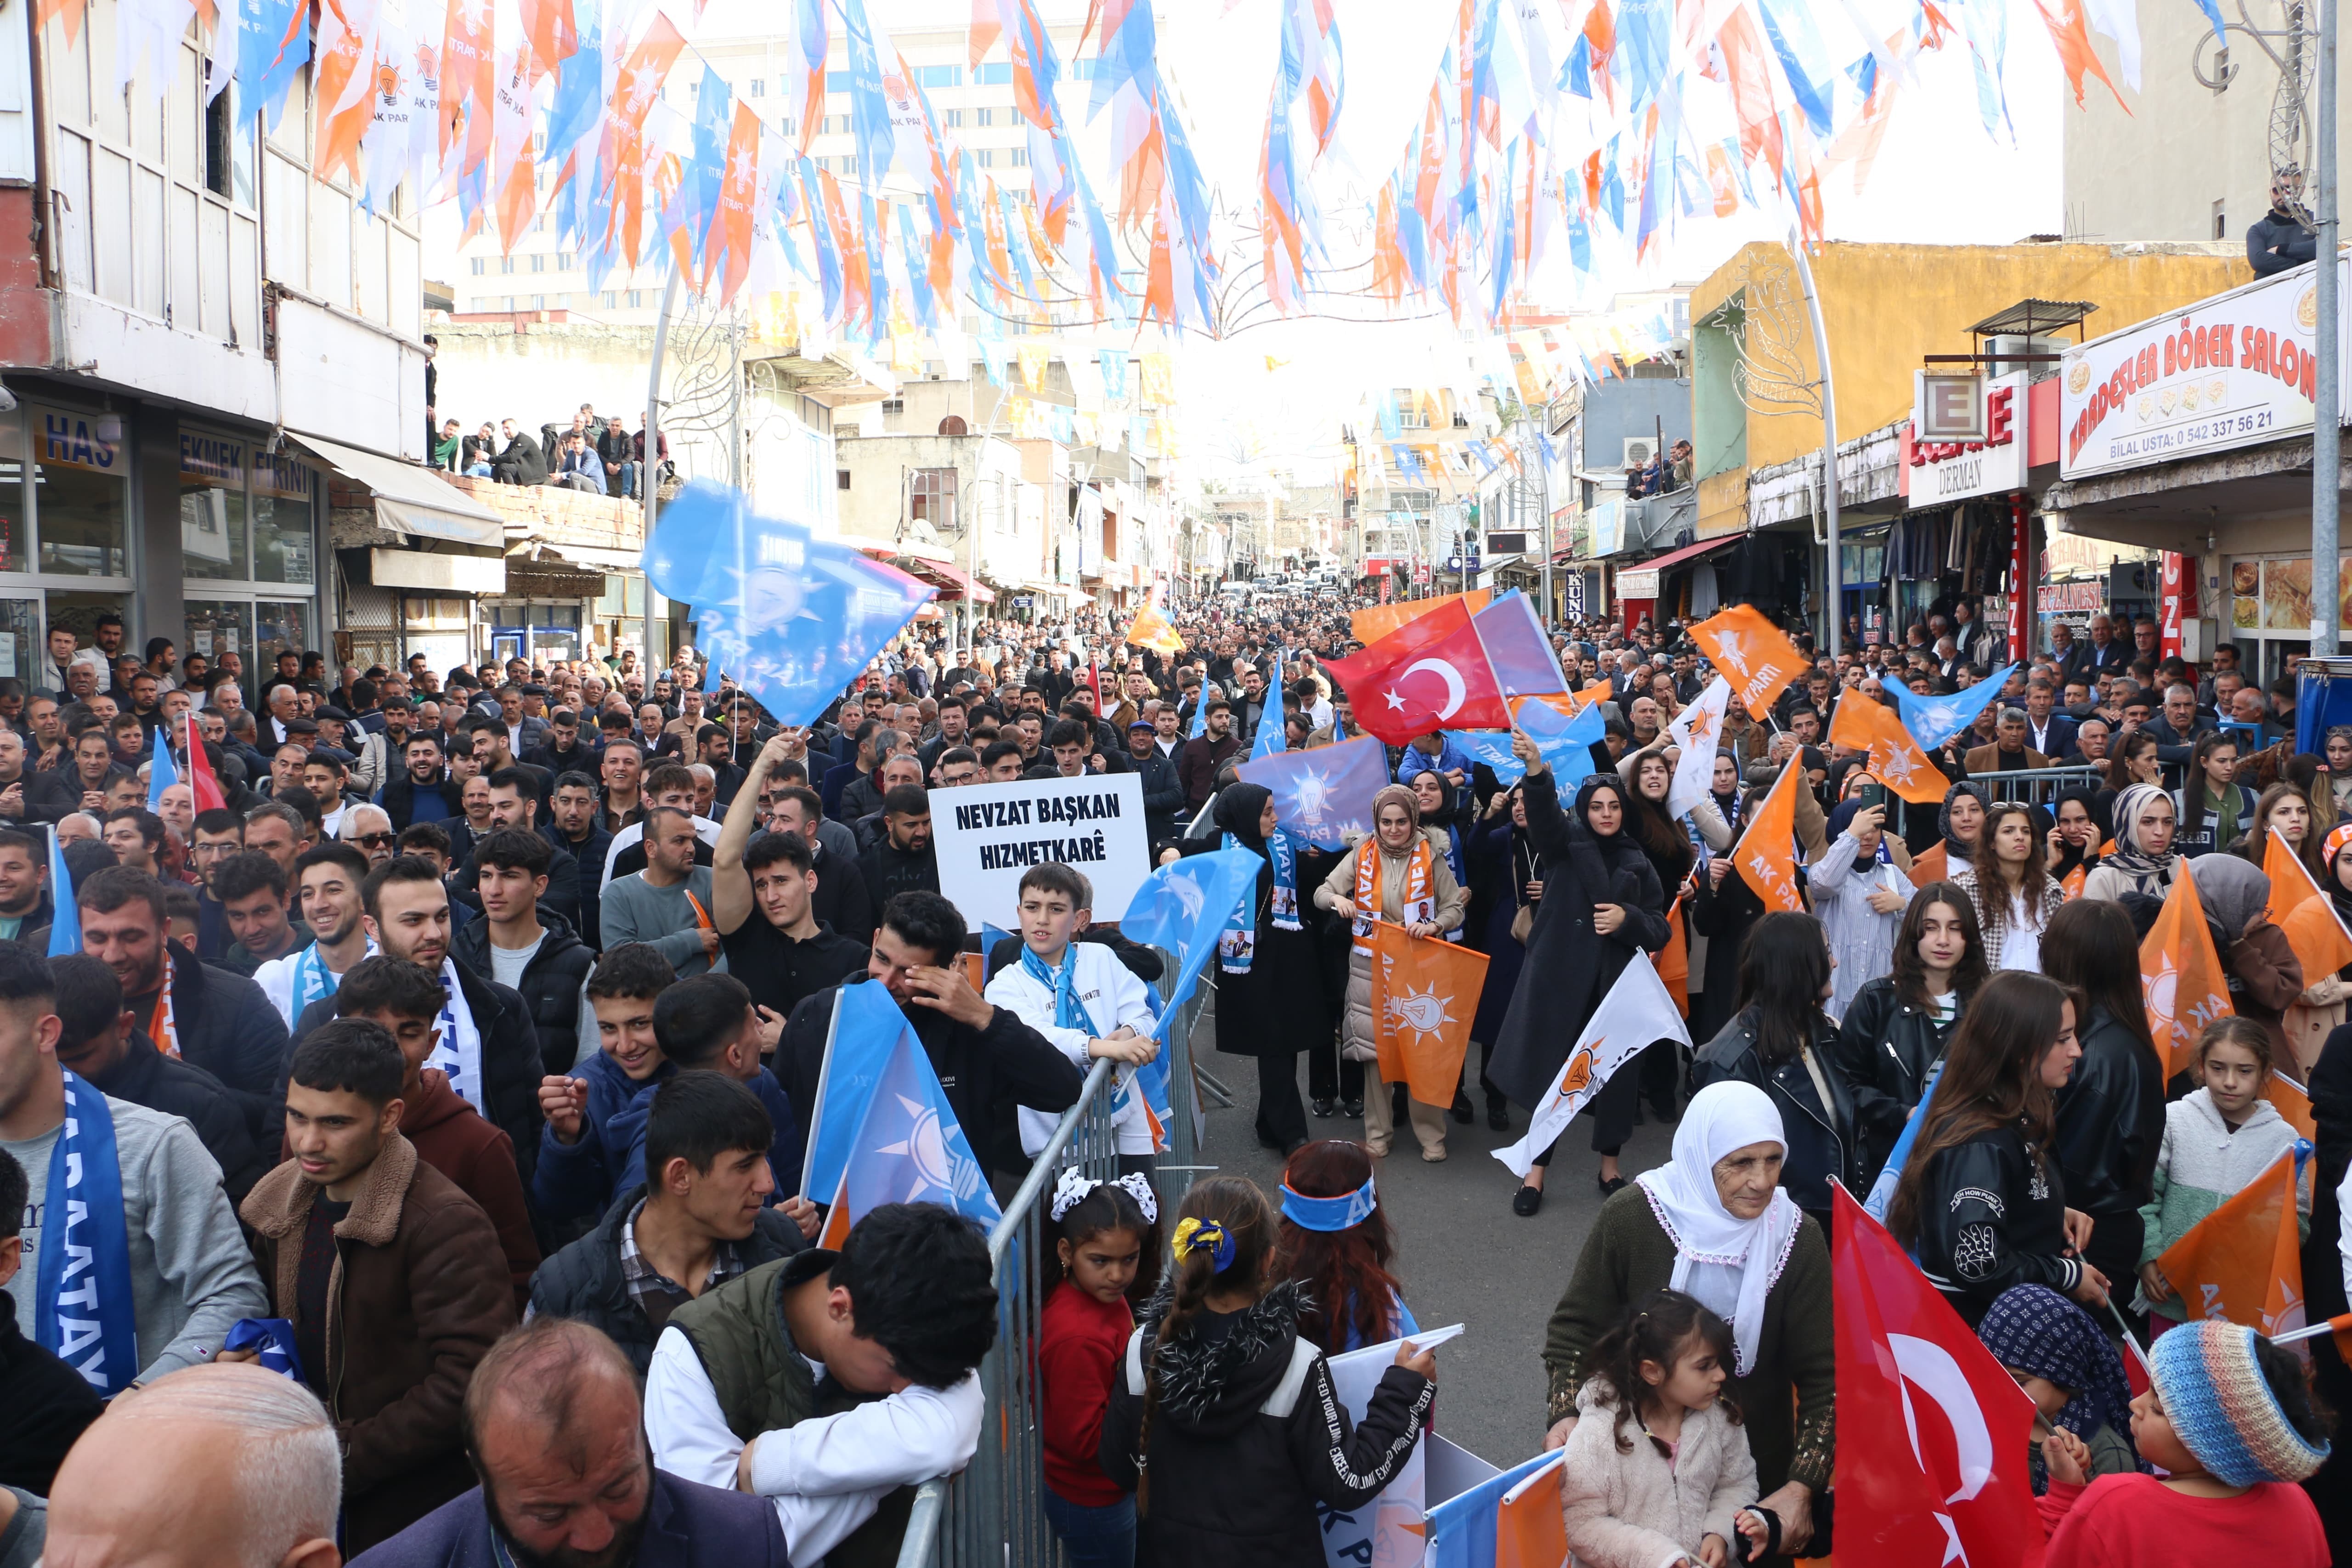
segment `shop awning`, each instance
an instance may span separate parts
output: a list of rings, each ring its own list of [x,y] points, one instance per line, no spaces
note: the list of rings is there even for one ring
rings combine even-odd
[[[506,527],[498,514],[423,468],[311,437],[289,434],[331,469],[373,492],[381,525],[394,531],[488,548],[503,548]]]
[[[1657,598],[1664,572],[1733,544],[1747,536],[1743,533],[1702,542],[1638,564],[1619,567],[1618,592],[1622,597],[1650,599]]]
[[[942,600],[968,599],[975,605],[985,605],[993,604],[996,596],[992,590],[959,567],[950,563],[910,557],[908,569],[916,578],[940,587]]]

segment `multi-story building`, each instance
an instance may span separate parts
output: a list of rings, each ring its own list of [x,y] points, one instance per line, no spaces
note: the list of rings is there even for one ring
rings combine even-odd
[[[250,669],[281,648],[351,651],[336,639],[346,589],[376,597],[389,623],[402,596],[460,605],[503,569],[497,517],[410,463],[425,455],[426,401],[415,191],[402,186],[372,215],[345,180],[321,177],[310,163],[316,115],[305,68],[273,131],[233,113],[234,93],[204,96],[205,62],[193,32],[118,89],[116,0],[91,0],[72,39],[61,16],[34,26],[30,6],[0,17],[0,672],[40,683],[45,632],[66,626],[89,644],[101,614],[122,616],[136,646],[151,636],[215,658],[235,651]]]

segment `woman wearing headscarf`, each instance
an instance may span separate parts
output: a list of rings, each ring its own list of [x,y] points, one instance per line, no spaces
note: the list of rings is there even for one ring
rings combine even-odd
[[[2083,897],[2120,901],[2127,893],[2163,900],[2184,861],[2171,849],[2178,825],[2178,809],[2169,794],[2157,784],[2135,783],[2122,789],[2114,799],[2112,813],[2115,846],[2085,878]]]
[[[1637,1299],[1664,1287],[1688,1293],[1732,1325],[1735,1353],[1722,1391],[1742,1413],[1765,1508],[1778,1523],[1782,1553],[1801,1547],[1812,1533],[1811,1500],[1828,1487],[1834,1463],[1834,1358],[1830,1260],[1825,1237],[1779,1184],[1787,1140],[1772,1098],[1750,1083],[1728,1081],[1707,1086],[1694,1095],[1675,1131],[1672,1160],[1603,1203],[1548,1327],[1542,1353],[1549,1382],[1547,1448],[1563,1446],[1576,1423],[1575,1397],[1588,1373],[1590,1350]]]
[[[1911,857],[1895,837],[1884,830],[1885,806],[1850,799],[1843,802],[1829,815],[1829,848],[1818,862],[1807,868],[1807,880],[1835,963],[1828,1013],[1841,1019],[1856,992],[1870,979],[1888,973],[1897,933],[1915,886],[1908,877]]]
[[[1916,886],[1934,881],[1957,881],[1970,869],[1978,855],[1985,812],[1990,798],[1981,784],[1963,781],[1950,785],[1937,817],[1938,842],[1913,858],[1912,879]]]
[[[2272,886],[2268,875],[2235,857],[2218,854],[2200,857],[2189,868],[2227,975],[2230,1003],[2236,1016],[2259,1022],[2271,1037],[2273,1062],[2290,1059],[2284,1023],[2284,1010],[2299,999],[2305,989],[2302,966],[2283,932],[2267,916]]]
[[[1215,1021],[1218,1051],[1256,1058],[1259,1088],[1256,1133],[1261,1145],[1287,1153],[1307,1142],[1307,1125],[1297,1082],[1297,1053],[1331,1031],[1330,1011],[1320,979],[1315,937],[1299,921],[1296,852],[1287,837],[1277,832],[1272,793],[1261,784],[1234,782],[1216,795],[1212,816],[1223,837],[1184,840],[1183,849],[1199,853],[1219,847],[1246,847],[1262,859],[1255,890],[1236,928],[1228,930],[1219,943]]]
[[[2326,813],[2319,826],[2323,831],[2342,821],[2352,820],[2352,726],[2337,725],[2329,727],[2323,741],[2324,767],[2319,788],[2313,791],[2315,801]]]
[[[2048,838],[2047,871],[2059,884],[2069,901],[2083,899],[2088,877],[2110,845],[2111,830],[2105,817],[2107,805],[2098,799],[2099,793],[2084,783],[2063,786],[2053,803],[2053,828]]]
[[[2025,1284],[2013,1287],[1995,1300],[1978,1327],[1979,1338],[2034,1400],[2039,1414],[2050,1426],[2074,1433],[2090,1451],[2087,1476],[2132,1472],[2139,1468],[2130,1434],[2129,1392],[2118,1352],[2094,1319],[2079,1306],[2044,1285]],[[2037,1439],[2029,1447],[2029,1473],[2035,1496],[2047,1492],[2050,1479]]]
[[[1526,942],[1543,889],[1544,861],[1527,828],[1524,789],[1515,786],[1494,796],[1486,815],[1472,831],[1468,849],[1474,881],[1490,884],[1494,893],[1487,904],[1482,948],[1490,958],[1470,1037],[1482,1049],[1481,1082],[1490,1130],[1508,1130],[1507,1100],[1493,1076],[1493,1058],[1527,954]]]
[[[1380,789],[1373,801],[1374,832],[1340,858],[1313,895],[1317,906],[1349,921],[1351,941],[1342,1023],[1342,1055],[1363,1065],[1365,1145],[1375,1157],[1388,1153],[1393,1131],[1391,1095],[1380,1072],[1372,991],[1375,926],[1382,921],[1402,926],[1410,938],[1436,939],[1461,927],[1467,898],[1449,868],[1442,835],[1419,827],[1417,795],[1412,788],[1392,784]],[[1409,1116],[1425,1162],[1445,1159],[1445,1106],[1433,1106],[1412,1100]]]
[[[1678,819],[1667,810],[1674,765],[1663,752],[1650,752],[1630,772],[1620,770],[1632,786],[1625,829],[1643,847],[1665,895],[1670,941],[1674,926],[1687,923],[1689,909],[1675,907],[1694,889],[1690,879],[1696,859],[1697,837],[1688,811]],[[1673,1121],[1683,1062],[1680,1046],[1672,1040],[1654,1043],[1640,1055],[1636,1068],[1638,1092],[1663,1121]]]
[[[1667,944],[1664,894],[1645,854],[1627,831],[1631,790],[1612,773],[1593,773],[1580,785],[1572,813],[1560,806],[1550,770],[1532,739],[1514,730],[1513,751],[1528,768],[1523,782],[1528,835],[1544,860],[1544,889],[1530,930],[1527,957],[1496,1043],[1490,1075],[1514,1102],[1530,1110],[1542,1104],[1591,1016],[1636,951],[1657,954]],[[1615,1158],[1632,1125],[1635,1076],[1619,1073],[1584,1110],[1596,1120],[1592,1147],[1603,1157],[1599,1180],[1606,1193],[1623,1186]],[[1554,1144],[1540,1156],[1513,1201],[1514,1212],[1528,1217],[1538,1211]]]

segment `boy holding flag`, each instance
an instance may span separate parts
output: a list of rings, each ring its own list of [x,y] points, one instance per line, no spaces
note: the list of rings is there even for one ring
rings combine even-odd
[[[1159,1049],[1146,987],[1107,945],[1074,940],[1091,920],[1091,889],[1087,879],[1066,866],[1050,862],[1026,870],[1018,886],[1022,955],[988,980],[983,995],[990,1004],[1011,1011],[1085,1072],[1098,1057],[1129,1068],[1152,1062]],[[1133,1093],[1129,1073],[1118,1073],[1113,1098],[1122,1173],[1150,1170],[1155,1139],[1142,1095]],[[1017,1117],[1024,1152],[1034,1157],[1050,1138],[1058,1117],[1024,1107]]]

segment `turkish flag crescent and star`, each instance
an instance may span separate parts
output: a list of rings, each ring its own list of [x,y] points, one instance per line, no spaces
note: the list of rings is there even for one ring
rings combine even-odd
[[[225,808],[227,803],[205,752],[193,710],[186,716],[189,773],[194,809],[197,812]]]
[[[1513,721],[1465,603],[1457,601],[1408,624],[1354,656],[1323,661],[1346,688],[1358,726],[1389,744],[1402,745],[1416,736],[1442,729],[1508,729]]]
[[[1836,1541],[1841,1560],[1891,1564],[1967,1563],[2032,1568],[2042,1561],[2044,1542],[2028,1470],[2033,1403],[1884,1229],[1840,1185],[1832,1190],[1833,1326],[1838,1412]]]

